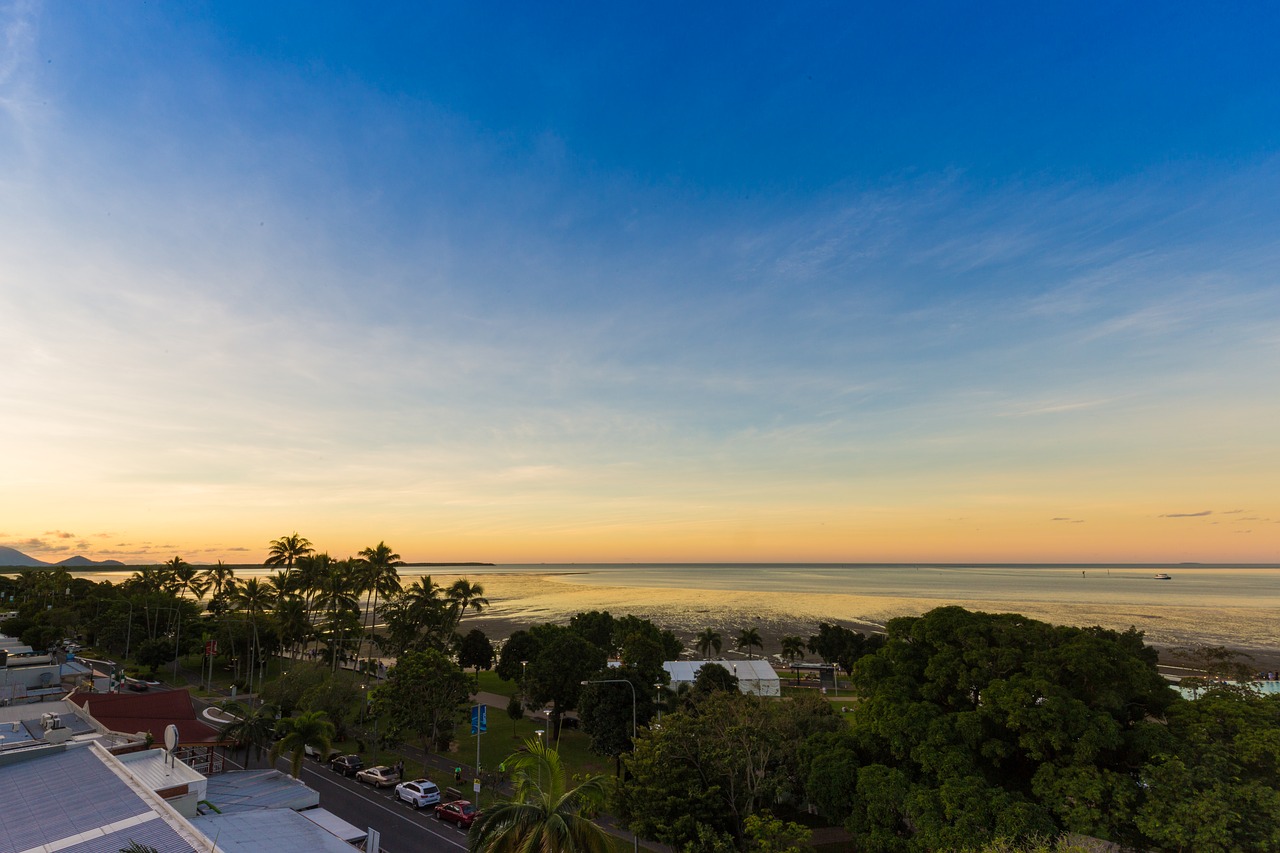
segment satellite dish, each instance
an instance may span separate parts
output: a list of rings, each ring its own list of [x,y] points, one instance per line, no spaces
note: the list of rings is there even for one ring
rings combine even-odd
[[[174,750],[178,742],[178,730],[175,724],[170,724],[166,727],[164,736],[166,749],[171,752]]]

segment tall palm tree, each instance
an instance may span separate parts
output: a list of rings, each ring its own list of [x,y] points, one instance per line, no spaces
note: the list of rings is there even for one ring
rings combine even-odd
[[[696,647],[700,652],[704,660],[710,659],[713,648],[715,653],[719,654],[722,648],[722,635],[712,628],[708,627],[697,635],[696,642]]]
[[[805,655],[806,641],[800,637],[792,635],[781,637],[780,643],[781,647],[781,656],[790,663],[794,663],[797,658],[804,659]]]
[[[465,578],[458,578],[448,589],[446,597],[449,602],[453,618],[453,630],[455,630],[466,610],[471,609],[478,613],[488,606],[489,602],[484,596],[484,587],[480,584],[471,582]]]
[[[516,794],[512,801],[493,807],[476,821],[469,836],[469,852],[476,853],[607,853],[613,849],[611,837],[590,819],[604,802],[606,796],[605,777],[597,775],[584,780],[574,788],[568,788],[565,769],[556,750],[536,739],[526,741],[525,752],[515,754],[504,762],[512,770]]]
[[[357,612],[359,604],[354,575],[355,561],[348,559],[339,561],[327,560],[327,570],[319,580],[319,587],[315,597],[316,606],[325,610],[324,623],[329,626],[332,666],[332,670],[336,671],[345,638],[346,614]]]
[[[377,546],[368,547],[359,552],[359,556],[362,560],[362,581],[367,594],[366,599],[366,608],[369,620],[368,637],[372,647],[379,596],[390,596],[399,591],[401,587],[397,567],[404,565],[400,555],[394,552],[381,540]]]
[[[281,736],[270,749],[269,758],[272,765],[283,754],[288,754],[290,758],[291,775],[296,779],[300,774],[306,747],[310,746],[316,749],[321,756],[327,756],[330,750],[332,740],[335,735],[335,727],[327,718],[325,711],[311,711],[280,720],[277,724],[275,734]]]
[[[208,568],[203,574],[203,579],[208,583],[208,587],[215,597],[227,591],[234,582],[235,578],[234,570],[219,559],[215,565]]]
[[[290,574],[298,558],[314,553],[314,549],[310,541],[296,532],[279,538],[270,542],[269,553],[264,565],[275,566],[284,565],[286,575]]]
[[[741,631],[736,643],[736,648],[740,650],[746,650],[750,660],[753,656],[750,651],[752,647],[763,649],[763,642],[756,628],[748,628]]]
[[[232,717],[218,729],[220,739],[244,747],[245,753],[244,767],[248,768],[251,748],[255,748],[260,757],[265,746],[272,741],[276,723],[277,710],[273,705],[265,704],[255,710],[251,710],[239,702],[230,702],[223,707]]]
[[[270,585],[256,578],[251,578],[241,583],[237,583],[232,589],[232,599],[237,608],[244,611],[248,616],[251,627],[253,644],[249,658],[249,679],[252,683],[255,660],[255,654],[261,656],[261,648],[258,631],[258,625],[264,615],[271,610],[275,600]]]

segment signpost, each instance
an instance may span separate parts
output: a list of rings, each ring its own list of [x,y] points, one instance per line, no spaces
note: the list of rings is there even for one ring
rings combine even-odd
[[[476,738],[476,777],[473,785],[478,805],[478,797],[480,790],[480,735],[487,731],[487,704],[478,704],[471,709],[471,725],[472,733]]]

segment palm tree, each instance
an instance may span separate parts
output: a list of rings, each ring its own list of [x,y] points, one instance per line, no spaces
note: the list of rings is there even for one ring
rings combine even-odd
[[[713,648],[715,653],[719,654],[722,648],[722,635],[709,627],[697,635],[696,645],[704,660],[710,659]]]
[[[235,571],[221,560],[203,572],[203,578],[215,597],[227,591],[233,584],[235,580]]]
[[[806,641],[798,636],[789,635],[781,638],[780,642],[781,646],[781,656],[789,662],[793,664],[796,658],[804,659],[805,653]]]
[[[749,649],[755,647],[763,650],[763,642],[756,628],[748,628],[741,631],[736,643],[736,648],[740,650],[746,649],[749,659],[753,657]]]
[[[327,756],[330,750],[332,741],[335,735],[335,727],[327,718],[325,711],[308,711],[297,716],[283,719],[277,723],[276,734],[281,736],[270,749],[269,758],[272,765],[283,754],[288,754],[290,758],[291,774],[295,779],[299,777],[307,745],[315,748],[321,756]]]
[[[556,750],[542,743],[541,739],[529,739],[525,745],[525,751],[506,759],[506,767],[512,769],[516,795],[512,801],[493,807],[476,821],[469,836],[469,853],[517,853],[521,851],[556,853],[607,853],[613,849],[611,837],[589,818],[603,805],[606,796],[605,777],[598,775],[588,778],[572,789],[567,787],[566,773]]]
[[[471,609],[478,613],[490,603],[484,596],[484,587],[478,583],[474,584],[465,578],[458,578],[448,589],[446,597],[450,605],[453,624],[453,630],[455,630],[466,610]]]
[[[269,554],[263,565],[271,566],[284,565],[286,575],[290,574],[297,559],[313,553],[314,549],[310,541],[296,532],[272,541],[270,545]]]
[[[276,724],[277,709],[272,705],[266,703],[255,710],[250,710],[241,703],[229,702],[223,707],[231,716],[230,720],[222,725],[219,730],[220,740],[231,742],[245,748],[245,767],[248,767],[251,748],[255,748],[260,756],[264,746],[272,740]]]
[[[401,587],[397,567],[403,565],[400,555],[394,552],[381,540],[376,546],[366,548],[358,553],[363,562],[361,574],[364,588],[367,592],[366,605],[369,615],[369,641],[372,646],[376,626],[377,602],[379,595],[390,596],[399,591]],[[370,607],[370,597],[373,603]]]
[[[241,583],[237,583],[231,590],[232,600],[238,608],[244,610],[248,616],[252,630],[253,648],[258,656],[262,655],[258,632],[258,622],[272,607],[275,599],[270,585],[256,578],[251,578]],[[251,683],[255,661],[254,652],[251,651],[249,662],[249,679]]]

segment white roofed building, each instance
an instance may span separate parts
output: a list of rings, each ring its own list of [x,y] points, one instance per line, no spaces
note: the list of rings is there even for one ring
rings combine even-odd
[[[680,683],[693,683],[699,670],[705,665],[719,666],[727,670],[738,679],[739,688],[742,693],[764,696],[781,696],[780,678],[772,666],[765,660],[750,659],[738,661],[711,660],[705,661],[667,661],[662,664],[671,679],[671,688],[676,689]]]

